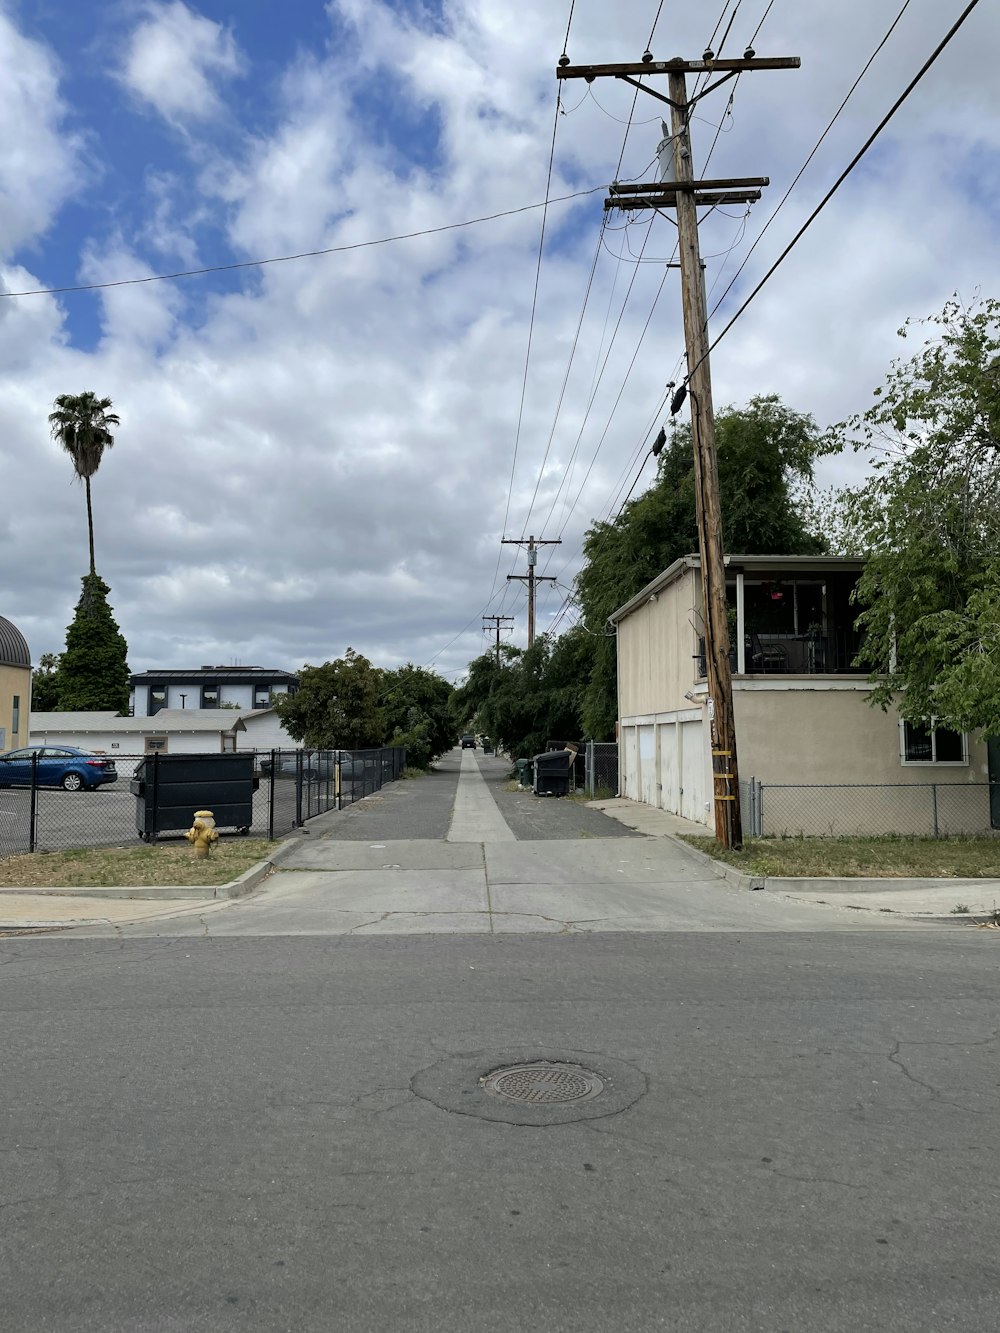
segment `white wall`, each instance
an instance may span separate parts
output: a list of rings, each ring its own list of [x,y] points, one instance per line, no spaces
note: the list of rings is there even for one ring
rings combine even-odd
[[[199,679],[186,681],[173,680],[166,682],[167,700],[164,706],[169,709],[200,709],[202,697],[201,690],[204,683],[214,683],[210,680]],[[254,707],[254,683],[220,682],[220,704],[235,705],[241,710],[250,712]],[[138,717],[149,716],[149,684],[140,683],[135,686],[133,707],[134,715]],[[287,684],[275,684],[271,690],[272,694],[287,693]],[[183,693],[186,699],[181,699]]]

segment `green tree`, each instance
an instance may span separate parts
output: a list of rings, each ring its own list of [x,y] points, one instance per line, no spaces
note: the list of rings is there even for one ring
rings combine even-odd
[[[582,704],[584,733],[596,739],[614,739],[616,715],[616,653],[614,636],[608,633],[607,617],[680,556],[698,551],[690,425],[676,425],[660,458],[655,484],[643,495],[625,505],[615,522],[597,522],[587,532],[584,548],[585,562],[575,583],[585,625],[591,632],[592,665]],[[822,552],[826,543],[814,528],[811,494],[814,461],[820,447],[813,418],[786,407],[776,395],[755,396],[745,408],[726,407],[716,417],[719,482],[726,552],[744,554],[806,554]]]
[[[582,704],[587,671],[592,661],[592,650],[586,630],[576,626],[559,637],[541,634],[525,652],[505,645],[498,663],[496,652],[487,653],[470,664],[468,681],[454,696],[460,725],[472,723],[514,757],[530,756],[543,751],[550,740],[582,740]]]
[[[110,588],[97,574],[89,574],[82,577],[82,591],[72,621],[67,629],[65,649],[59,660],[57,711],[114,711],[124,715],[128,710],[129,688],[128,648],[107,600]]]
[[[95,575],[95,559],[91,480],[99,468],[105,449],[113,447],[114,439],[111,428],[120,426],[119,416],[109,410],[113,404],[110,398],[97,398],[93,392],[87,391],[77,395],[59,395],[53,403],[54,410],[48,418],[52,435],[71,457],[76,478],[84,482],[86,494],[90,562],[89,571],[91,576]]]
[[[426,769],[434,759],[454,744],[455,727],[449,706],[454,687],[435,672],[408,664],[399,668],[381,671],[380,699],[385,719],[387,744],[406,746],[408,766]]]
[[[385,737],[385,712],[381,705],[381,674],[366,657],[349,648],[344,657],[315,667],[306,664],[301,671],[298,691],[293,694],[274,696],[275,708],[289,733],[310,748],[329,749],[335,748],[356,749],[381,746]]]
[[[1000,733],[1000,302],[985,300],[969,311],[953,300],[936,316],[904,325],[900,337],[921,326],[929,335],[912,359],[895,361],[871,408],[832,429],[827,447],[876,450],[871,479],[841,497],[845,548],[865,556],[866,564],[858,585],[859,625],[865,636],[858,663],[872,668],[870,702],[884,708],[894,705],[907,720],[920,723],[931,717],[953,730]]]
[[[58,673],[60,661],[58,654],[47,653],[42,654],[37,665],[32,674],[32,683],[31,706],[33,711],[43,712],[56,710],[58,705],[59,687]]]

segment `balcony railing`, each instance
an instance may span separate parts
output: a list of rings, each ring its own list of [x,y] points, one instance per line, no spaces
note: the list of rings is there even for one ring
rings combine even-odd
[[[799,635],[780,633],[761,633],[748,628],[745,638],[744,661],[746,674],[783,675],[812,675],[829,674],[868,675],[867,668],[852,665],[860,647],[860,637],[852,630],[833,630],[824,634]],[[704,678],[706,674],[704,638],[699,638],[696,662],[699,678]],[[731,670],[737,673],[738,663],[736,648],[732,648],[729,653]]]

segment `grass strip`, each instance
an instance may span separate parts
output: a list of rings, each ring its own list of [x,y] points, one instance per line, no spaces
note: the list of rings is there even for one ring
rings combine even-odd
[[[0,861],[0,887],[11,888],[54,887],[115,887],[169,885],[217,885],[235,879],[265,857],[278,843],[267,840],[240,838],[219,841],[208,860],[196,860],[192,848],[185,842],[122,847],[76,849],[67,851],[26,854]]]
[[[721,849],[713,837],[682,835],[684,841],[713,857],[752,875],[787,877],[1000,878],[1000,838],[925,838],[904,836],[821,838],[776,838],[746,839],[740,852]]]

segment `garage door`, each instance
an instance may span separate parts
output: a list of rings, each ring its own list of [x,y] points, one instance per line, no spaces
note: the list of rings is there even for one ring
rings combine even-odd
[[[680,813],[683,817],[702,823],[706,822],[705,802],[707,798],[707,763],[705,747],[704,726],[702,720],[679,722],[681,730],[681,791]]]
[[[639,771],[640,801],[653,806],[658,805],[657,792],[657,780],[655,746],[655,730],[652,724],[639,726]]]
[[[677,742],[677,722],[660,724],[660,803],[664,809],[674,813],[680,813],[680,777],[678,765]]]
[[[627,798],[639,800],[638,762],[638,751],[637,728],[632,726],[623,728],[625,757],[625,771],[624,794]]]

